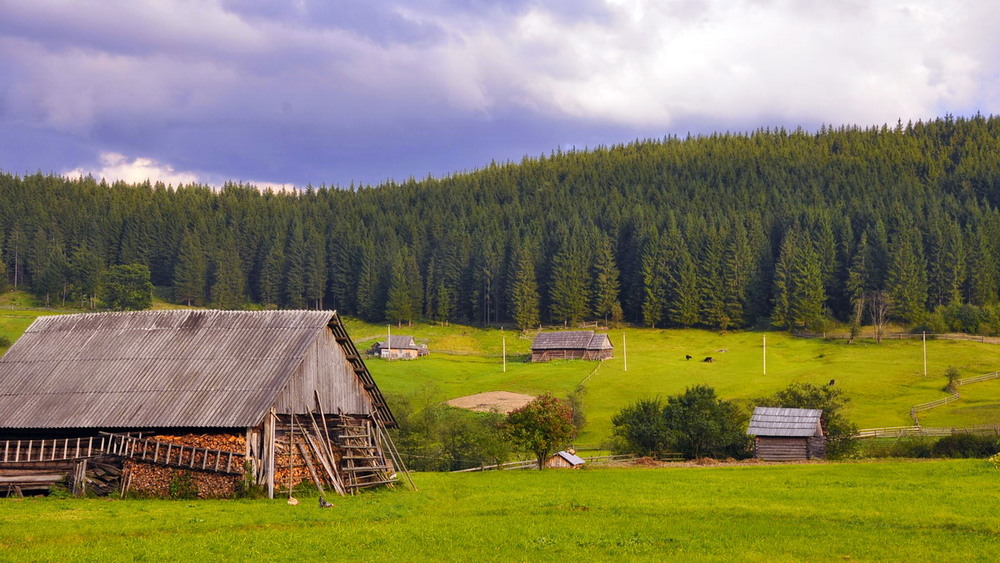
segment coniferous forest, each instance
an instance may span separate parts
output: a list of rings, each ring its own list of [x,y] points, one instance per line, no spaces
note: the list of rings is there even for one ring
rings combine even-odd
[[[331,308],[372,321],[430,320],[530,326],[610,318],[648,326],[820,328],[831,320],[855,324],[866,322],[879,303],[891,319],[937,331],[1000,333],[1000,118],[977,116],[868,128],[826,127],[815,133],[782,130],[638,141],[627,145],[561,152],[446,177],[350,188],[309,188],[296,193],[273,193],[242,185],[169,187],[159,184],[109,184],[90,178],[71,180],[55,175],[0,175],[1,279],[52,304],[92,304],[104,272],[116,265],[145,264],[155,287],[176,303],[219,307]]]

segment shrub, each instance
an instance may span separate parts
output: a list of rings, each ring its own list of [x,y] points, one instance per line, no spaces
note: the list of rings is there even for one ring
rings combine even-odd
[[[985,436],[964,433],[943,437],[933,446],[933,452],[936,457],[963,458],[988,458],[995,454],[1000,452],[1000,445],[996,436]]]

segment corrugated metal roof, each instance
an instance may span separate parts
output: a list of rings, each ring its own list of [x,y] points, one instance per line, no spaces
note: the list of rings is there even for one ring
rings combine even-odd
[[[605,334],[596,334],[592,331],[560,331],[556,332],[541,332],[535,338],[531,347],[532,350],[567,349],[600,350],[612,348],[610,341]]]
[[[756,407],[751,418],[747,434],[758,436],[769,436],[802,437],[818,436],[822,434],[820,423],[823,411],[819,409]]]
[[[310,343],[338,317],[332,311],[231,311],[183,310],[85,314],[39,317],[0,360],[0,428],[185,427],[243,427],[257,424],[304,358]]]
[[[587,463],[583,459],[576,455],[565,451],[560,451],[555,454],[561,457],[572,465],[574,466],[583,464]]]
[[[394,349],[411,349],[416,350],[420,347],[416,345],[413,337],[405,335],[390,335],[389,340],[390,346],[387,347]],[[381,341],[377,344],[379,348],[387,348],[385,341]]]

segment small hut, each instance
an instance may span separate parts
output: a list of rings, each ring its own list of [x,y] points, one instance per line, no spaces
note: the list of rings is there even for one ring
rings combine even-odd
[[[428,350],[426,345],[417,345],[414,340],[414,336],[402,335],[391,335],[387,340],[376,342],[369,350],[370,354],[383,359],[414,359],[428,354]]]
[[[819,409],[756,407],[754,411],[747,431],[748,435],[754,436],[755,450],[755,457],[769,461],[789,461],[815,459],[824,459],[826,452],[826,441],[822,417],[823,411]]]
[[[613,357],[613,347],[607,334],[599,333],[592,331],[560,331],[556,332],[542,332],[537,335],[531,346],[531,362],[541,362],[559,359],[605,360]]]
[[[546,460],[544,464],[546,468],[562,468],[577,469],[581,467],[585,464],[585,461],[574,453],[565,451],[559,451]]]

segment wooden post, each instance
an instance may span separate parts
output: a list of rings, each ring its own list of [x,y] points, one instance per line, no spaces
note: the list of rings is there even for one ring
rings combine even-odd
[[[762,338],[763,343],[762,347],[763,369],[763,375],[767,376],[766,375],[766,335],[763,335]]]
[[[273,406],[269,411],[265,418],[264,429],[264,462],[268,494],[268,498],[273,499],[274,495],[275,454],[275,423],[276,415]]]
[[[624,367],[623,371],[627,373],[627,355],[626,336],[623,330],[623,342],[622,346],[623,352],[623,363]]]
[[[926,331],[922,331],[923,351],[923,374],[925,378],[927,375],[927,357],[926,336]]]

